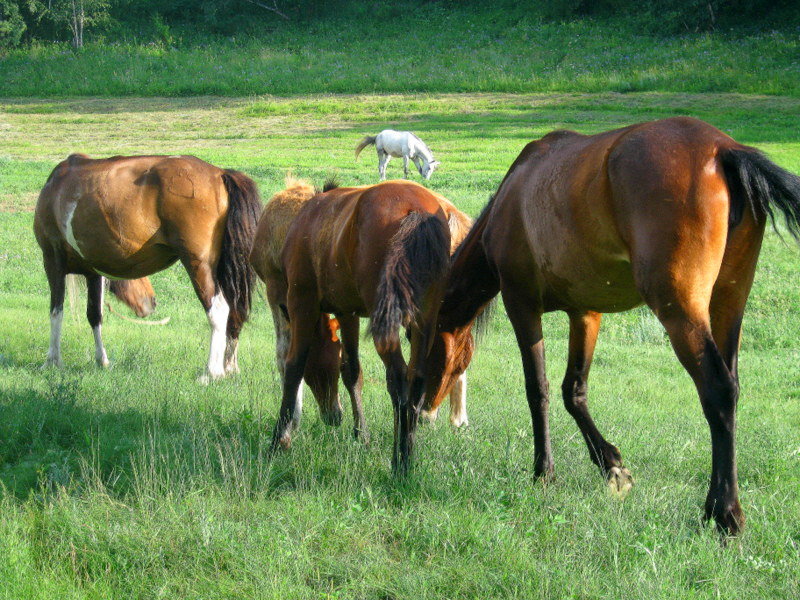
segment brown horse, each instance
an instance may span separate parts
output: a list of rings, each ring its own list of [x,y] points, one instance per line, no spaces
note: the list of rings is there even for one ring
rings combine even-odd
[[[286,300],[278,295],[283,286],[270,285],[269,281],[283,278],[281,255],[290,225],[304,204],[319,192],[308,182],[287,176],[284,189],[277,193],[266,203],[257,228],[250,259],[257,274],[267,284],[267,295],[273,318],[276,335],[276,362],[283,381],[284,367],[290,341],[290,326],[286,316],[280,307]],[[338,395],[338,381],[341,368],[342,345],[338,335],[339,322],[322,312],[316,337],[312,341],[303,375],[318,404],[323,420],[329,424],[340,424],[342,411]],[[443,375],[436,384],[429,383],[426,403],[433,408],[422,412],[429,421],[435,419],[439,404],[449,393],[451,425],[458,427],[467,424],[466,401],[466,375],[464,371],[471,355],[460,360],[448,354],[447,359],[456,367],[464,367],[459,371],[442,369]],[[451,253],[464,238],[472,224],[471,219],[440,195],[439,200],[447,217],[451,236]],[[291,430],[296,431],[299,426],[302,406],[302,386],[299,386]]]
[[[548,419],[548,384],[545,373],[541,317],[545,311],[564,310],[570,317],[569,359],[562,387],[564,405],[580,427],[592,459],[608,477],[611,488],[623,492],[633,483],[617,448],[605,440],[591,419],[587,403],[587,380],[602,312],[620,312],[646,302],[665,327],[678,358],[695,383],[712,436],[712,474],[704,512],[725,532],[736,533],[745,523],[739,500],[735,454],[735,413],[739,391],[737,362],[743,313],[753,278],[767,218],[781,211],[793,236],[800,234],[800,178],[776,166],[755,149],[741,145],[708,124],[689,118],[670,118],[590,136],[560,130],[526,145],[456,254],[439,320],[440,334],[460,338],[494,295],[501,294],[521,352],[535,443],[534,463],[536,476],[549,476],[553,471]]]
[[[65,276],[69,273],[85,274],[88,287],[87,316],[95,338],[97,363],[108,364],[101,336],[103,277],[133,279],[145,277],[180,260],[189,274],[212,328],[210,352],[205,380],[238,370],[237,351],[239,332],[249,313],[253,273],[247,259],[260,206],[255,184],[243,174],[232,170],[223,170],[191,156],[170,157],[160,156],[121,157],[93,160],[83,155],[71,155],[53,170],[38,199],[33,228],[42,251],[51,294],[51,340],[46,364],[59,364]]]
[[[297,401],[297,391],[323,313],[334,313],[339,324],[342,346],[342,378],[352,401],[356,437],[367,437],[361,401],[362,377],[358,354],[358,317],[371,317],[370,332],[386,370],[387,384],[395,415],[394,469],[403,472],[407,469],[424,390],[426,366],[450,260],[451,239],[447,210],[451,205],[419,184],[395,181],[365,187],[327,189],[305,202],[290,226],[282,252],[280,273],[267,273],[268,284],[290,324],[290,342],[285,361],[282,403],[272,445],[290,446]],[[407,327],[410,340],[410,359],[408,367],[401,353],[399,327]]]

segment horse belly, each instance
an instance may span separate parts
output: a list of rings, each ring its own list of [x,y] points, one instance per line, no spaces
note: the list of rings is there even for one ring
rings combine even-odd
[[[64,214],[63,231],[65,240],[77,257],[79,262],[104,275],[119,278],[136,278],[148,275],[167,267],[175,261],[176,257],[162,242],[158,226],[149,219],[134,215],[108,213],[98,209],[98,205],[78,202],[76,206],[68,207]]]

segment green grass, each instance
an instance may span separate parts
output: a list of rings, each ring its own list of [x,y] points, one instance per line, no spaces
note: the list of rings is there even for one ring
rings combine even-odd
[[[417,131],[444,164],[429,184],[472,214],[477,214],[525,142],[559,126],[590,132],[673,114],[693,114],[768,152],[779,164],[800,173],[799,99],[759,95],[607,94],[344,96],[155,99],[0,99],[0,512],[0,597],[19,598],[791,598],[800,596],[800,380],[798,248],[767,235],[743,331],[738,451],[742,501],[749,523],[742,538],[725,546],[699,521],[710,469],[709,434],[693,387],[656,322],[644,309],[605,317],[591,379],[591,403],[598,426],[620,448],[638,483],[624,503],[611,499],[557,393],[566,359],[566,318],[547,314],[545,328],[552,396],[552,433],[558,479],[547,486],[531,480],[532,436],[518,353],[509,322],[499,310],[470,370],[469,430],[452,432],[445,417],[420,431],[416,469],[406,483],[390,478],[391,412],[380,364],[369,343],[363,343],[365,409],[373,440],[367,449],[349,439],[350,416],[339,430],[322,425],[309,395],[302,429],[291,450],[269,462],[264,458],[280,397],[270,318],[261,298],[242,337],[240,376],[205,388],[194,383],[207,354],[208,325],[184,272],[177,266],[152,277],[160,301],[156,317],[172,317],[165,327],[143,327],[107,314],[103,332],[113,368],[103,373],[93,366],[93,347],[82,304],[67,309],[63,345],[65,369],[42,372],[49,328],[47,286],[31,228],[36,193],[57,161],[75,150],[98,156],[119,153],[187,153],[252,174],[266,198],[280,188],[286,170],[321,181],[334,172],[345,185],[376,181],[374,152],[353,161],[353,147],[362,136],[392,125]],[[396,160],[389,173],[402,173]]]
[[[675,36],[646,35],[632,30],[630,23],[581,21],[561,24],[543,23],[533,14],[495,10],[487,12],[453,7],[442,11],[429,5],[424,10],[403,12],[387,20],[364,17],[290,23],[255,37],[198,38],[188,35],[184,43],[175,48],[153,43],[89,44],[78,53],[65,44],[37,45],[0,54],[0,96],[160,96],[221,95],[404,92],[593,92],[617,91],[730,92],[800,95],[797,30],[748,33],[733,31]]]

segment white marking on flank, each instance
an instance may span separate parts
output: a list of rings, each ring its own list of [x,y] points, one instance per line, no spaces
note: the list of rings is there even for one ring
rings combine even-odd
[[[83,258],[83,255],[79,247],[72,228],[72,220],[77,206],[77,202],[73,202],[68,208],[65,217],[64,230],[66,239],[70,246]]]

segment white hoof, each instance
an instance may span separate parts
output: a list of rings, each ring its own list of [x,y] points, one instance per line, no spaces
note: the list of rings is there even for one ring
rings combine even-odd
[[[419,418],[424,422],[429,423],[436,421],[438,414],[438,408],[433,411],[421,410]]]
[[[634,480],[630,472],[627,468],[612,467],[609,471],[608,475],[607,484],[610,492],[613,497],[619,500],[624,500],[632,489]]]

